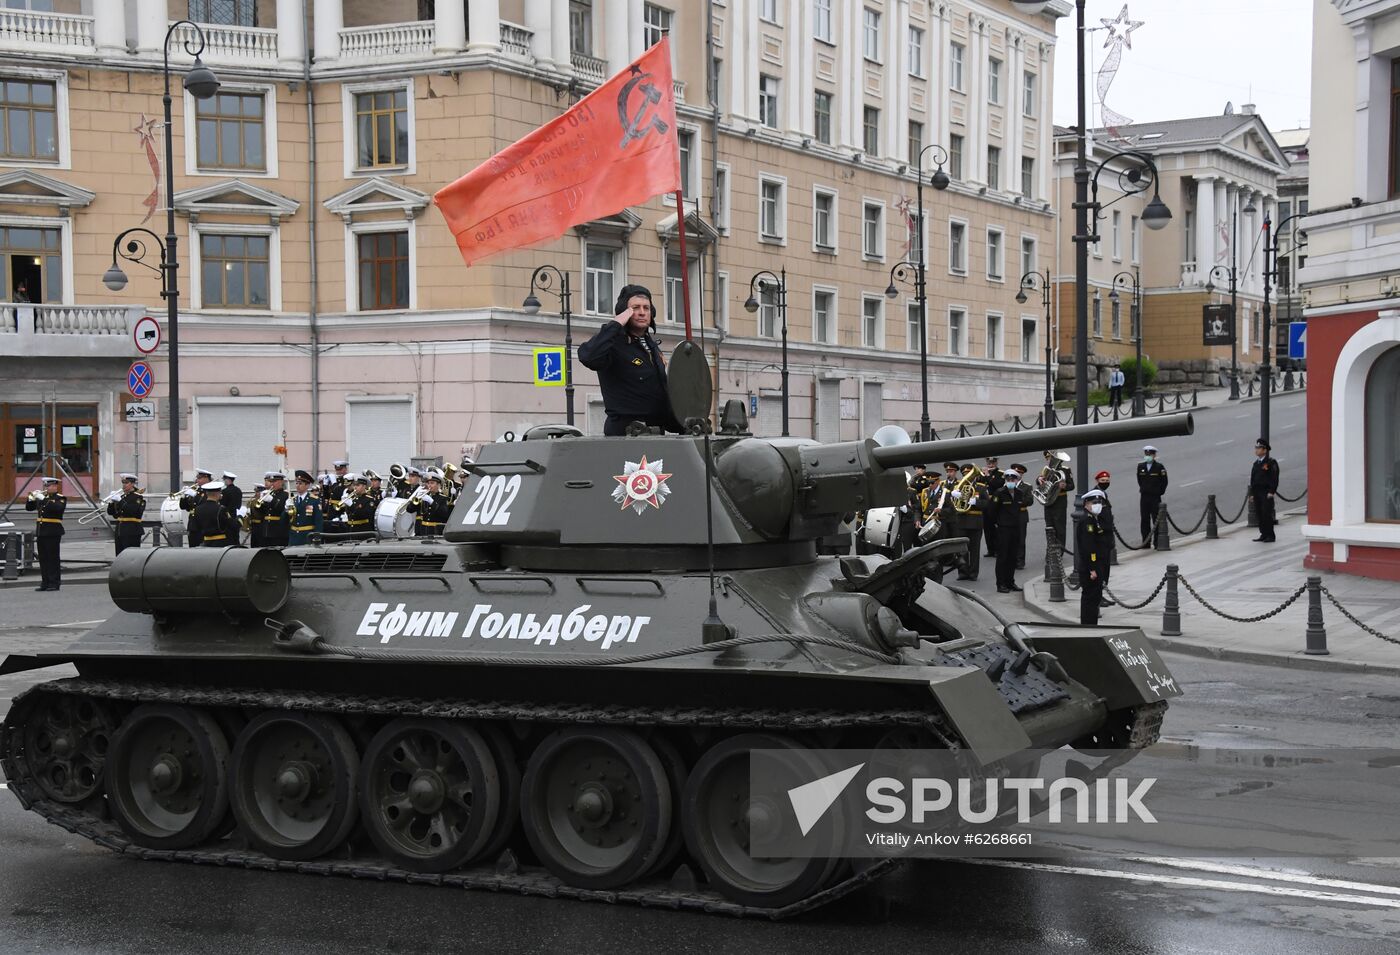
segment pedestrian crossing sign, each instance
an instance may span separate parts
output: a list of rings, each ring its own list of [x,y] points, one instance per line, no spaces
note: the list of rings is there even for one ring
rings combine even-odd
[[[534,348],[534,385],[545,387],[561,387],[566,385],[564,367],[564,347],[559,347]]]

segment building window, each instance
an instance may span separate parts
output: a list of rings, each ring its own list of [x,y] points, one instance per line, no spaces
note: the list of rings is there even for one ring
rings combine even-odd
[[[964,46],[955,42],[950,45],[949,66],[949,86],[953,91],[964,92]]]
[[[820,189],[813,192],[813,242],[817,251],[834,253],[836,245],[836,194]]]
[[[1021,157],[1021,196],[1026,199],[1032,199],[1034,194],[1035,166],[1035,160],[1030,157]]]
[[[955,221],[951,221],[949,229],[949,271],[955,274],[966,275],[967,271],[967,260],[966,237],[967,227],[965,223]]]
[[[570,0],[569,8],[570,16],[570,53],[593,56],[592,3],[588,0]]]
[[[865,59],[877,63],[881,61],[880,50],[880,36],[881,14],[869,8],[863,8],[863,46]]]
[[[760,0],[759,5],[759,15],[761,19],[774,24],[778,24],[778,7],[777,0]]]
[[[908,164],[915,169],[917,175],[920,162],[920,156],[924,147],[923,138],[924,126],[922,122],[910,120],[908,126]]]
[[[785,237],[784,183],[777,180],[760,178],[760,239],[781,242]]]
[[[614,293],[619,249],[612,247],[590,243],[586,245],[585,262],[585,311],[590,314],[611,316],[615,304]]]
[[[986,235],[987,243],[987,279],[995,281],[1004,281],[1004,240],[1003,233],[999,230],[989,228]]]
[[[866,258],[875,259],[883,259],[884,251],[883,206],[877,203],[866,202],[863,206],[862,223],[862,248],[863,254]]]
[[[1021,241],[1021,272],[1023,276],[1037,270],[1037,242],[1035,238],[1023,237]]]
[[[765,74],[761,74],[759,80],[759,120],[762,125],[776,129],[779,125],[779,82],[778,78]]]
[[[59,228],[39,228],[23,226],[0,226],[0,269],[3,273],[3,285],[0,289],[0,300],[15,302],[44,303],[57,303],[63,300],[63,271],[61,233]]]
[[[200,23],[235,26],[254,27],[258,25],[256,17],[256,0],[188,0],[188,19]],[[11,2],[0,6],[15,6]]]
[[[715,183],[713,201],[715,224],[721,233],[727,235],[730,228],[730,170],[728,164],[717,164],[715,170]]]
[[[712,309],[713,311],[715,327],[726,332],[729,328],[729,273],[721,270],[718,274],[718,280]]]
[[[269,239],[265,236],[243,235],[227,235],[204,233],[199,236],[201,275],[201,306],[205,308],[249,308],[266,309],[270,307],[270,277]],[[405,251],[406,256],[406,233],[404,233]],[[362,238],[380,238],[375,235]]]
[[[865,153],[871,157],[880,155],[879,143],[880,133],[880,109],[866,105],[863,112],[863,140]]]
[[[988,100],[990,104],[998,106],[1001,102],[1001,76],[1002,62],[995,58],[989,58],[988,65]]]
[[[356,93],[355,98],[355,112],[357,143],[357,168],[366,169],[371,168],[404,166],[408,164],[408,93],[405,88]]]
[[[202,169],[245,169],[262,171],[266,169],[265,141],[265,93],[220,93],[205,100],[195,99],[198,167]]]
[[[1021,322],[1021,361],[1026,362],[1033,362],[1038,360],[1036,344],[1037,320],[1024,318]]]
[[[985,357],[990,360],[1001,360],[1003,356],[1003,315],[988,313],[986,321],[986,334]]]
[[[778,337],[778,297],[776,285],[770,282],[760,280],[758,284],[758,299],[759,307],[757,315],[757,333],[759,337],[772,338]]]
[[[1121,317],[1121,301],[1117,298],[1110,298],[1110,325],[1112,338],[1116,340],[1121,340],[1122,336]]]
[[[644,5],[644,46],[648,49],[658,43],[671,32],[674,13],[670,10],[649,3]]]
[[[1189,210],[1184,213],[1183,229],[1185,238],[1185,261],[1195,264],[1196,260],[1195,229],[1195,215],[1193,211]],[[1198,267],[1206,264],[1199,263]]]
[[[409,307],[409,241],[407,231],[380,232],[357,235],[358,253],[360,310],[403,309]]]
[[[949,165],[948,174],[952,180],[963,180],[964,136],[956,134],[950,134],[949,141]]]
[[[1254,340],[1260,343],[1261,349],[1265,346],[1262,333],[1262,311],[1251,311],[1250,307],[1247,303],[1244,307],[1246,324],[1251,328]]]
[[[813,333],[814,341],[818,343],[830,344],[834,342],[835,315],[835,292],[828,290],[818,290],[813,291]]]
[[[1140,221],[1139,217],[1134,215],[1130,217],[1130,227],[1129,232],[1131,261],[1138,264],[1140,253]]]
[[[832,0],[814,0],[814,38],[824,42],[831,43],[833,38],[832,27]]]
[[[1111,247],[1113,260],[1117,261],[1121,260],[1122,251],[1121,230],[1121,211],[1113,210],[1111,220]]]
[[[866,295],[862,299],[862,346],[872,348],[878,348],[883,347],[883,311],[884,301],[882,297]]]
[[[832,120],[832,95],[826,91],[816,90],[814,96],[814,134],[817,141],[830,146],[832,140],[831,124]]]
[[[698,194],[693,189],[693,184],[695,180],[695,168],[697,157],[695,150],[696,138],[696,131],[680,127],[677,131],[680,158],[681,182],[683,195],[690,196]]]
[[[921,338],[920,331],[921,327],[919,303],[915,301],[906,303],[906,323],[907,327],[906,346],[907,350],[917,352],[921,349]]]
[[[3,77],[0,81],[0,116],[3,120],[3,129],[0,133],[1,156],[7,159],[57,161],[59,156],[56,82]]]
[[[677,256],[668,256],[666,261],[664,319],[666,323],[677,324],[683,323],[685,319],[684,307],[684,283],[682,277],[681,259]],[[692,269],[690,277],[692,289],[697,285],[697,278],[694,268],[696,260],[691,258]]]
[[[1101,299],[1097,292],[1092,299],[1092,320],[1091,325],[1093,338],[1100,339],[1103,337],[1102,330],[1102,320]]]
[[[1371,522],[1400,522],[1400,429],[1394,411],[1400,405],[1400,347],[1392,347],[1375,360],[1367,376],[1364,403],[1365,439],[1366,521]]]
[[[1028,71],[1023,73],[1022,106],[1023,117],[1032,118],[1036,117],[1037,101],[1037,75]]]
[[[965,339],[966,333],[966,310],[952,306],[948,311],[949,333],[949,355],[960,356],[965,354],[966,343]]]
[[[988,146],[987,153],[987,183],[990,190],[1000,190],[1000,168],[1001,148],[996,146]]]
[[[909,26],[908,44],[909,74],[912,76],[922,78],[924,74],[924,31],[920,28]]]

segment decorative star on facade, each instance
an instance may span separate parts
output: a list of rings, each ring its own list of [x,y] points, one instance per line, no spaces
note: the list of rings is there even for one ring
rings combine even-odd
[[[638,462],[624,462],[624,474],[613,476],[619,485],[611,491],[613,500],[621,505],[621,511],[630,507],[640,516],[648,507],[659,508],[671,492],[666,482],[673,475],[663,471],[663,459],[650,463],[644,454]]]
[[[1120,39],[1124,46],[1131,49],[1131,32],[1144,25],[1144,21],[1134,21],[1129,18],[1128,7],[1126,2],[1116,19],[1101,19],[1101,22],[1108,32],[1104,47],[1108,47]]]
[[[144,139],[153,139],[156,131],[162,124],[154,119],[148,119],[143,112],[137,126],[133,127],[133,131]]]

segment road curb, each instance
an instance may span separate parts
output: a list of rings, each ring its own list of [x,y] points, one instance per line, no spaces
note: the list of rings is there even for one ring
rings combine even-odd
[[[108,575],[104,570],[100,575],[92,576],[81,576],[64,574],[61,582],[63,586],[82,585],[95,585],[107,583]],[[11,581],[0,581],[0,590],[32,588],[39,578],[35,576],[27,579],[23,578]]]

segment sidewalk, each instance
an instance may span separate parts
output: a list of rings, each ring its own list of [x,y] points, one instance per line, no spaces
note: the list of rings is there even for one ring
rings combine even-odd
[[[1321,575],[1323,584],[1354,616],[1388,636],[1400,638],[1400,586],[1392,582],[1309,570],[1302,565],[1308,546],[1299,533],[1305,514],[1299,510],[1283,513],[1274,544],[1252,542],[1258,531],[1241,522],[1221,529],[1219,540],[1206,540],[1203,533],[1173,539],[1171,552],[1119,550],[1120,564],[1112,569],[1109,587],[1118,598],[1139,604],[1156,588],[1170,562],[1210,604],[1239,618],[1260,615],[1278,606],[1312,575]],[[1237,624],[1213,614],[1182,587],[1178,588],[1182,636],[1161,636],[1165,591],[1140,611],[1125,611],[1116,606],[1103,609],[1100,620],[1105,625],[1140,626],[1158,648],[1225,659],[1313,668],[1400,672],[1400,647],[1365,633],[1345,619],[1324,595],[1322,605],[1329,655],[1304,655],[1307,603],[1306,594],[1281,613],[1255,624]],[[1025,584],[1024,600],[1028,608],[1062,622],[1079,623],[1079,593],[1066,587],[1064,603],[1050,603],[1047,582],[1040,576]]]
[[[97,531],[86,528],[74,528],[64,535],[60,553],[64,585],[85,584],[106,584],[108,577],[108,568],[115,555],[115,545],[106,529],[99,523],[96,527],[101,530],[101,536],[97,536]],[[0,580],[0,590],[11,588],[34,588],[39,580],[39,570],[36,562],[27,574],[21,574],[16,580]],[[4,556],[0,554],[0,570],[4,565]]]

